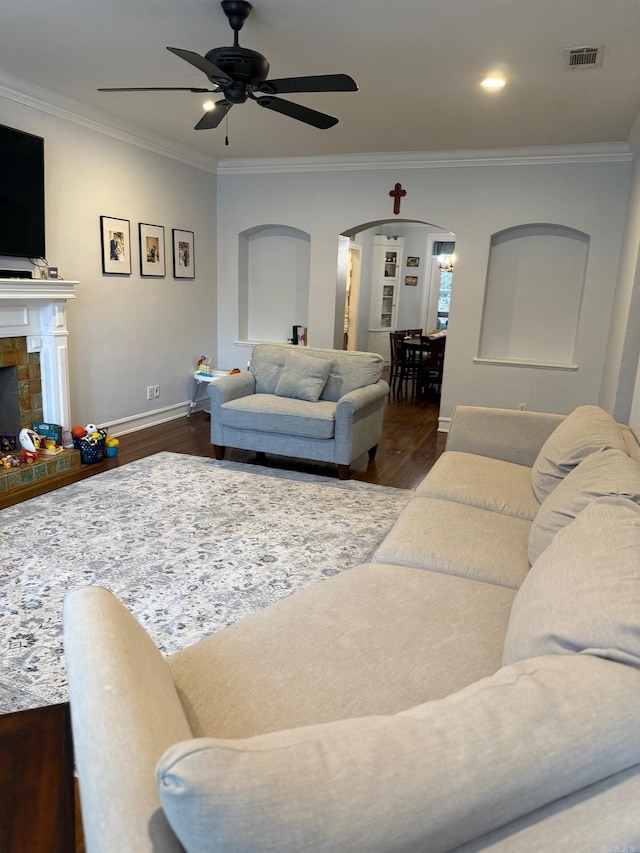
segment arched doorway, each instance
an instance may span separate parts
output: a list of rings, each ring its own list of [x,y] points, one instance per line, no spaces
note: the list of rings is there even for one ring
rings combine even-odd
[[[421,328],[426,332],[444,325],[441,297],[443,287],[450,293],[453,274],[442,275],[440,258],[433,253],[441,247],[455,245],[455,235],[449,229],[424,221],[396,219],[365,222],[343,231],[339,236],[338,273],[336,296],[336,345],[346,348],[380,352],[385,358],[389,358],[389,333],[397,328]],[[349,263],[355,247],[359,257],[359,285],[356,291],[349,277]],[[395,254],[395,267],[387,266],[386,271],[391,273],[385,282],[384,252],[378,247],[386,242]]]

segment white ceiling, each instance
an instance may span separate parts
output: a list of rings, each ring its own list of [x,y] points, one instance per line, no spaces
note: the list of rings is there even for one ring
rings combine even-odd
[[[225,126],[206,131],[192,130],[203,113],[204,96],[187,92],[102,94],[95,90],[101,86],[207,86],[206,76],[165,49],[168,45],[205,53],[213,47],[232,44],[232,32],[217,0],[0,0],[0,75],[36,85],[81,103],[92,115],[107,114],[115,125],[132,127],[214,159],[336,155],[381,152],[461,150],[626,141],[640,107],[640,0],[258,0],[240,35],[240,44],[264,54],[271,64],[271,78],[341,72],[350,74],[360,86],[357,93],[310,94],[282,96],[338,117],[340,124],[329,130],[318,130],[250,103],[235,106],[229,113],[229,147],[224,146]],[[604,60],[601,70],[565,70],[563,48],[604,43]],[[510,81],[502,92],[487,94],[480,89],[479,81],[492,69],[501,69]]]

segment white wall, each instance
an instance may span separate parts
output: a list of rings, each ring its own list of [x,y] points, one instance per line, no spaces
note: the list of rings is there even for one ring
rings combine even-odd
[[[228,363],[236,361],[237,295],[231,283],[238,281],[237,258],[238,233],[274,221],[303,229],[311,235],[311,261],[309,307],[309,345],[332,346],[334,328],[338,235],[361,223],[390,218],[389,189],[399,180],[407,191],[398,221],[405,219],[434,223],[455,233],[457,261],[450,318],[441,413],[446,419],[458,403],[514,407],[525,401],[529,409],[566,413],[579,404],[599,402],[601,384],[631,170],[630,158],[606,155],[594,147],[592,156],[558,157],[558,152],[538,151],[522,159],[504,155],[499,158],[438,162],[403,169],[402,162],[373,168],[318,168],[313,171],[290,171],[281,164],[263,165],[251,172],[251,165],[223,167],[218,178],[218,201],[225,214],[218,227],[218,271],[220,280],[230,284],[220,292],[218,304],[219,360]],[[491,235],[513,226],[532,222],[560,224],[590,235],[590,247],[581,314],[575,349],[576,371],[567,371],[476,363]]]
[[[76,299],[68,303],[68,314],[72,421],[112,425],[118,433],[182,413],[193,389],[191,377],[199,354],[216,355],[216,180],[213,174],[66,119],[64,113],[4,97],[0,90],[0,123],[45,137],[46,231],[48,261],[68,280],[79,280]],[[106,276],[102,274],[100,239],[100,215],[130,219],[133,250],[131,276]],[[143,278],[139,274],[138,222],[164,225],[167,271],[165,279]],[[171,228],[194,231],[196,280],[175,280],[172,273]],[[160,384],[160,399],[146,402],[146,386]]]

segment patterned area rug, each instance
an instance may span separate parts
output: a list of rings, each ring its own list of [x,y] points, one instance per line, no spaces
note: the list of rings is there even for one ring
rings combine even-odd
[[[413,494],[409,491],[338,480],[165,452],[111,470],[0,512],[0,713],[67,700],[62,634],[62,604],[66,592],[84,585],[102,585],[114,592],[137,617],[165,654],[174,652],[296,590],[369,559]]]

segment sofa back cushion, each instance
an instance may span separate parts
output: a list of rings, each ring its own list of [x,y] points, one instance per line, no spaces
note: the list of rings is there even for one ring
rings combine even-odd
[[[275,388],[275,394],[279,396],[298,399],[310,402],[317,402],[326,384],[332,365],[332,360],[290,352],[286,359]]]
[[[569,524],[558,532],[549,546],[536,561],[515,597],[508,626],[503,658],[505,664],[542,655],[558,655],[584,652],[640,667],[640,505],[625,497],[601,497],[594,500]]]
[[[250,367],[256,382],[256,393],[274,394],[287,358],[291,354],[331,361],[331,367],[328,378],[320,396],[322,400],[336,402],[344,395],[354,390],[377,382],[381,377],[385,359],[381,355],[374,353],[294,346],[283,344],[257,344],[253,349]]]
[[[558,531],[569,523],[595,498],[609,495],[627,497],[640,503],[640,464],[625,453],[616,449],[598,451],[589,455],[568,474],[542,503],[533,521],[530,532],[528,552],[531,565],[549,545]]]
[[[600,449],[614,448],[625,451],[625,443],[621,428],[607,412],[596,406],[589,405],[576,408],[553,432],[543,445],[532,467],[532,485],[537,498],[541,504],[564,477],[588,455]]]
[[[520,662],[443,699],[429,702],[401,713],[339,720],[236,740],[205,738],[178,743],[162,755],[157,768],[157,782],[163,810],[188,852],[256,850],[284,853],[309,849],[317,853],[388,853],[392,851],[428,851],[434,853],[451,850],[519,817],[640,761],[640,704],[632,700],[640,687],[640,671],[588,656],[550,656]]]

